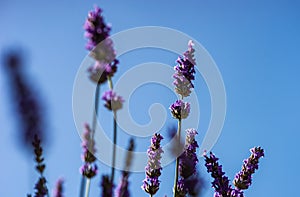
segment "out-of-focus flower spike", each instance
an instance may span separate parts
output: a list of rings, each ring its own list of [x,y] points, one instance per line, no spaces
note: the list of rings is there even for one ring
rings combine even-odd
[[[64,181],[61,177],[56,183],[56,184],[53,194],[54,197],[61,197],[65,196],[63,194],[63,185]]]

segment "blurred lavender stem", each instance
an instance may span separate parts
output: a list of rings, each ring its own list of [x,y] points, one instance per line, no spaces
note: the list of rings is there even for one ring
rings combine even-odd
[[[92,126],[92,141],[94,138],[95,132],[97,124],[98,111],[99,105],[100,89],[100,83],[98,83],[96,87],[96,90],[94,98],[94,109]],[[91,148],[93,147],[88,147]]]
[[[112,158],[111,175],[111,183],[115,182],[114,181],[115,167],[116,148],[115,145],[116,145],[117,139],[117,115],[116,110],[113,110],[113,151]],[[112,80],[110,76],[107,77],[108,81],[109,89],[112,90],[113,90],[113,84]]]
[[[113,131],[113,147],[112,162],[111,177],[111,183],[115,182],[114,181],[115,167],[116,148],[115,146],[117,142],[117,114],[115,109],[113,112],[114,113],[113,117],[114,115],[113,119],[114,117],[113,126],[114,124],[113,128],[114,126]]]
[[[86,178],[82,175],[81,179],[81,183],[79,197],[84,197],[84,193],[86,184]]]
[[[174,197],[176,196],[177,187],[178,177],[179,161],[179,157],[177,157],[176,160],[175,172],[174,185],[174,190],[173,188],[174,193]],[[177,130],[178,138],[178,145],[180,145],[181,131],[181,119],[178,119],[178,132]]]

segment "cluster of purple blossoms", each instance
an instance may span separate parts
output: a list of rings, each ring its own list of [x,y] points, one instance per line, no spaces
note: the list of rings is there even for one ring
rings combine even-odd
[[[244,165],[243,163],[242,170],[238,173],[237,173],[233,182],[236,187],[241,190],[243,190],[248,189],[252,182],[252,176],[258,168],[259,159],[264,156],[264,150],[260,147],[255,147],[251,149],[250,150],[251,154],[249,158],[245,160],[244,161]]]
[[[93,178],[97,173],[97,165],[94,163],[96,159],[94,155],[96,150],[95,149],[94,145],[94,141],[91,136],[91,130],[88,124],[85,124],[84,127],[83,139],[82,146],[83,150],[82,159],[84,163],[80,169],[81,174],[86,177],[89,178]]]
[[[151,140],[151,145],[147,151],[148,155],[148,162],[146,167],[145,168],[146,173],[146,177],[141,188],[146,192],[151,195],[154,195],[159,189],[160,182],[158,179],[161,174],[161,170],[162,170],[160,159],[161,159],[161,155],[163,152],[160,143],[163,138],[160,134],[156,133],[155,133]]]
[[[169,109],[170,109],[173,117],[177,119],[186,119],[188,116],[190,112],[190,104],[187,102],[185,102],[181,100],[177,100],[176,102],[171,105]]]
[[[88,69],[89,74],[90,74],[89,78],[93,81],[100,84],[105,82],[108,77],[112,77],[117,70],[117,64],[120,63],[116,59],[116,54],[114,49],[112,40],[108,37],[111,29],[104,21],[104,19],[102,15],[102,11],[99,7],[95,7],[95,9],[89,12],[88,17],[84,25],[85,33],[85,37],[88,38],[88,42],[86,48],[91,51],[90,56],[96,60],[94,65]]]
[[[197,183],[197,179],[191,177],[196,174],[196,164],[198,163],[198,159],[196,153],[196,148],[198,148],[199,147],[197,142],[194,137],[198,134],[196,130],[194,129],[187,129],[186,131],[187,133],[186,140],[184,148],[184,152],[180,155],[179,160],[179,175],[182,177],[178,180],[177,185],[177,189],[176,194],[179,196],[186,196],[186,194],[192,192]]]
[[[96,61],[94,65],[88,68],[89,76],[89,77],[92,81],[96,83],[101,84],[107,81],[108,77],[113,77],[117,70],[117,64],[120,62],[116,59],[115,59],[109,63],[100,61]]]
[[[98,7],[96,5],[94,10],[89,12],[88,17],[84,25],[84,29],[86,30],[85,37],[87,37],[89,40],[86,46],[86,47],[88,50],[92,50],[96,45],[106,39],[109,35],[111,29],[110,26],[106,25],[106,24],[102,15],[102,9]]]
[[[191,89],[195,87],[194,86],[192,82],[195,78],[194,73],[195,75],[195,70],[194,68],[195,64],[194,53],[195,51],[193,47],[194,45],[192,41],[189,41],[188,46],[188,50],[184,53],[183,57],[178,57],[177,62],[178,64],[174,67],[175,73],[172,77],[176,80],[172,83],[175,85],[175,89],[176,93],[177,93],[183,97],[186,97],[190,95],[191,91]]]
[[[213,183],[212,181],[212,186],[215,190],[215,192],[214,196],[217,197],[231,197],[232,189],[229,183],[229,179],[228,178],[222,170],[222,165],[219,165],[218,161],[219,159],[211,152],[210,151],[210,156],[207,156],[205,152],[204,154],[205,160],[205,165],[207,169],[207,172],[211,173],[212,178],[214,178]],[[240,197],[241,197],[244,195],[241,193]]]
[[[63,197],[63,185],[64,181],[63,179],[59,179],[56,183],[56,186],[54,191],[53,194],[54,197]]]
[[[121,96],[119,96],[114,92],[111,90],[109,90],[105,92],[104,93],[102,97],[102,101],[103,100],[106,102],[105,105],[106,108],[112,111],[116,111],[122,108],[124,100]]]

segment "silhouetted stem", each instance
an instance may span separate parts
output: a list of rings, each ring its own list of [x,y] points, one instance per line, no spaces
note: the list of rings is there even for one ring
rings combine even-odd
[[[177,186],[178,179],[179,163],[179,155],[176,159],[175,173],[174,184],[174,197],[176,196]],[[178,132],[177,130],[178,138],[178,143],[177,141],[178,145],[176,146],[181,147],[180,143],[181,135],[181,119],[179,119],[178,122]]]

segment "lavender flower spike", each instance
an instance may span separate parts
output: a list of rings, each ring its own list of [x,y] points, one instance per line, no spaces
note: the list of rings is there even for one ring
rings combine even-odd
[[[113,111],[116,111],[122,108],[124,100],[121,96],[119,96],[114,92],[111,90],[106,91],[103,95],[102,98],[106,103],[105,104],[105,106],[106,108]]]
[[[102,10],[98,7],[96,5],[94,10],[89,12],[88,17],[84,25],[84,29],[86,30],[85,37],[89,39],[88,43],[87,43],[86,47],[88,50],[92,50],[96,45],[106,39],[109,35],[109,33],[111,29],[109,26],[107,26],[102,15]]]
[[[259,159],[264,156],[264,150],[260,147],[255,147],[251,149],[250,148],[251,153],[250,157],[248,159],[244,160],[244,165],[243,163],[242,170],[238,173],[237,173],[233,182],[237,189],[243,190],[248,189],[252,182],[252,176],[258,168]]]
[[[56,184],[56,185],[53,196],[56,197],[63,197],[63,186],[64,180],[63,179],[59,179]]]
[[[180,176],[186,179],[195,174],[196,170],[196,164],[198,163],[198,159],[196,153],[196,148],[198,148],[199,147],[197,141],[195,140],[195,136],[199,133],[194,129],[187,129],[186,132],[187,132],[186,141],[184,149],[184,151],[180,157],[179,158],[179,172]]]
[[[100,84],[106,81],[108,77],[112,77],[117,70],[118,59],[116,61],[116,53],[113,47],[113,42],[109,37],[109,33],[111,29],[104,21],[102,14],[102,10],[98,7],[94,7],[96,8],[88,14],[88,17],[84,25],[85,33],[85,37],[88,38],[88,42],[86,48],[91,51],[90,56],[96,60],[96,63],[88,69],[89,74],[90,74],[89,78],[93,81]]]
[[[222,171],[222,167],[218,162],[219,159],[211,152],[210,151],[210,156],[207,156],[205,151],[204,155],[205,159],[205,165],[207,169],[207,172],[210,172],[213,179],[215,180],[212,182],[212,186],[215,190],[215,197],[231,197],[232,189],[229,183],[229,181],[228,177],[226,177],[224,172]]]
[[[160,143],[163,138],[160,134],[156,133],[155,133],[151,140],[151,145],[147,151],[148,155],[148,163],[146,167],[145,166],[146,173],[146,177],[141,188],[146,192],[152,196],[153,195],[159,190],[160,180],[159,182],[158,178],[161,174],[162,166],[161,168],[160,158],[161,160],[161,155],[163,152]]]
[[[175,79],[173,83],[175,86],[175,92],[182,96],[182,97],[186,97],[190,95],[191,91],[191,90],[194,86],[193,87],[192,81],[195,77],[194,76],[195,72],[194,65],[195,65],[194,52],[195,51],[193,47],[194,45],[192,41],[189,41],[188,46],[188,50],[184,53],[183,57],[179,57],[177,60],[178,64],[174,67],[175,73],[173,76],[174,80]]]
[[[170,109],[173,117],[177,119],[183,119],[187,118],[190,112],[190,104],[188,102],[184,102],[181,100],[177,100],[176,102],[171,105],[169,109]]]
[[[80,169],[81,174],[86,177],[89,178],[93,178],[97,173],[97,165],[94,163],[96,159],[94,155],[95,151],[96,151],[94,145],[94,141],[91,137],[91,130],[88,124],[85,124],[84,126],[85,130],[83,135],[83,139],[82,146],[83,150],[82,159],[84,163]]]

